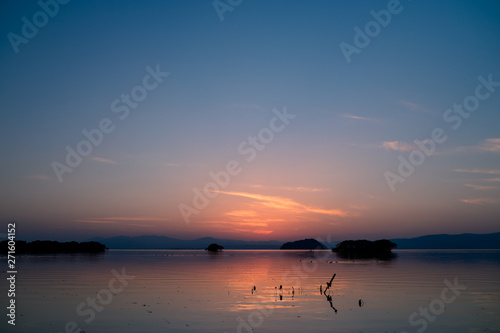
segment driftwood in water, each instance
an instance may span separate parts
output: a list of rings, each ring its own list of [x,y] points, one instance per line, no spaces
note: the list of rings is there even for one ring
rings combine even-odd
[[[330,282],[327,282],[327,285],[324,291],[325,296],[327,291],[331,286],[333,281],[336,275],[337,274],[333,274],[332,278],[331,278]]]

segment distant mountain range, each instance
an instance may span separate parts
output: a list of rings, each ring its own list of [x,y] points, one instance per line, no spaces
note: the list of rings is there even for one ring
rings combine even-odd
[[[223,246],[226,249],[279,249],[283,242],[279,241],[249,241],[225,239],[218,239],[210,237],[206,237],[192,240],[183,240],[164,236],[150,235],[146,235],[142,236],[134,236],[136,237],[121,236],[109,238],[104,238],[98,237],[90,239],[104,244],[110,249],[205,249],[209,244],[216,243]]]
[[[475,234],[469,233],[454,235],[444,234],[430,235],[413,238],[390,239],[391,241],[397,244],[397,249],[500,249],[500,232],[495,233],[485,234]]]
[[[282,246],[284,242],[274,240],[268,241],[249,241],[226,239],[218,239],[210,237],[206,237],[192,240],[184,240],[163,236],[151,235],[135,236],[136,237],[121,236],[109,238],[95,237],[87,241],[96,241],[104,244],[110,249],[205,249],[209,244],[214,243],[224,246],[225,249],[278,249]],[[450,235],[446,234],[430,235],[413,238],[409,238],[389,239],[398,245],[396,249],[500,249],[500,232],[496,233],[484,234],[468,234]],[[331,248],[343,240],[337,242],[324,244]]]

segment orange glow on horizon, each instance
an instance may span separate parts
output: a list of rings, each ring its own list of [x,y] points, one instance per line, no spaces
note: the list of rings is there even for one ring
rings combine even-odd
[[[227,234],[235,234],[280,235],[298,231],[303,223],[319,223],[323,225],[334,225],[336,219],[357,215],[341,208],[329,209],[324,207],[312,206],[303,202],[303,198],[310,198],[307,193],[328,191],[328,189],[321,189],[301,187],[271,187],[272,191],[292,191],[296,195],[300,195],[302,199],[279,195],[273,195],[244,191],[213,191],[226,196],[218,199],[218,203],[210,208],[209,217],[200,219],[199,223],[213,230],[221,231]],[[263,191],[265,187],[261,185],[246,185],[249,187],[258,188]],[[236,200],[229,198],[241,198]]]

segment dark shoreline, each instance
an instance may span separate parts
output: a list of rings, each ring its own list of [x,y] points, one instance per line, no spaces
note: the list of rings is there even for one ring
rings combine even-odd
[[[69,242],[47,241],[35,241],[29,242],[18,240],[9,244],[8,240],[0,241],[0,254],[7,254],[14,251],[16,255],[23,254],[62,254],[69,253],[67,254],[78,253],[102,253],[109,249],[103,244],[95,241],[87,242],[74,242],[76,241]]]

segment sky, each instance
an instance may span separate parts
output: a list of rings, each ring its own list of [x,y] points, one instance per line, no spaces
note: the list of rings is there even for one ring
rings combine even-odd
[[[440,233],[487,233],[500,231],[500,3],[496,1],[266,1],[260,0],[180,1],[41,1],[2,1],[0,8],[0,153],[0,219],[5,223],[16,221],[18,239],[83,240],[95,237],[158,235],[189,239],[207,236],[248,240],[292,240],[310,237],[334,240],[409,237]]]

